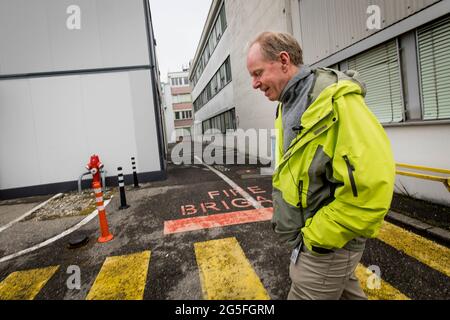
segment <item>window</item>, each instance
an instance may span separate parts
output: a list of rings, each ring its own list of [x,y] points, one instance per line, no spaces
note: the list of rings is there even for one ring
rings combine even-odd
[[[225,9],[224,4],[222,6],[216,20],[211,28],[210,33],[206,41],[206,44],[203,50],[199,56],[198,60],[194,74],[197,75],[192,78],[193,82],[193,86],[195,86],[200,78],[201,75],[209,60],[209,59],[223,34],[225,32],[227,25]]]
[[[442,19],[418,29],[417,34],[419,61],[419,68],[423,113],[423,120],[450,119],[450,93],[449,89],[450,85],[450,15]]]
[[[403,119],[403,110],[404,110],[401,84],[400,67],[398,56],[397,42],[395,39],[390,41],[349,59],[348,62],[348,67],[359,72],[361,78],[365,83],[367,87],[366,103],[381,123],[401,122]]]
[[[185,85],[189,85],[189,81],[187,77],[182,78],[184,79],[184,83]]]
[[[192,119],[192,111],[184,111],[182,112],[183,118],[184,119]]]
[[[210,54],[208,57],[209,58],[212,54],[214,50],[215,45],[214,45],[213,41],[213,37],[211,36],[210,36],[208,41],[208,45]],[[205,67],[207,62],[206,60]]]
[[[186,110],[188,111],[176,111],[175,114],[175,120],[179,120],[192,119],[192,111],[190,110]]]
[[[223,31],[226,29],[227,25],[227,23],[225,11],[225,7],[223,5],[220,12],[220,16],[221,28]]]
[[[178,95],[172,96],[172,101],[174,104],[183,103],[190,103],[192,101],[191,96],[190,94],[182,94]]]
[[[231,81],[232,80],[231,69],[230,58],[228,58],[225,64],[226,72],[226,81],[227,83]]]
[[[226,77],[226,66],[224,65],[222,65],[219,71],[219,77],[221,85],[221,87],[223,87],[227,84]]]
[[[218,91],[218,86],[217,79],[216,75],[214,76],[213,77],[211,83],[211,91],[213,97]]]
[[[209,101],[228,84],[231,80],[231,72],[230,61],[229,56],[219,69],[214,75],[194,103],[195,111],[197,111],[202,107]]]
[[[220,19],[221,19],[221,17],[219,14],[217,21],[216,20],[215,30],[217,42],[219,42],[220,39],[222,35],[222,27]]]
[[[234,130],[236,129],[235,122],[235,109],[234,109],[227,111],[217,116],[211,118],[207,120],[202,122],[203,133],[212,128],[217,129],[224,134],[229,130]]]

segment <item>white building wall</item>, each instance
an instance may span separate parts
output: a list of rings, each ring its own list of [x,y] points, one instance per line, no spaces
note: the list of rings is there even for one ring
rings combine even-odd
[[[231,41],[231,64],[233,80],[234,102],[236,108],[237,126],[245,130],[252,129],[272,129],[274,125],[274,121],[277,103],[268,101],[262,92],[253,89],[251,79],[247,69],[246,60],[247,52],[249,44],[262,32],[267,31],[287,32],[288,26],[286,16],[286,2],[282,0],[275,1],[271,0],[250,1],[234,0],[229,0],[225,2],[229,28],[229,32],[233,34]],[[238,150],[255,156],[257,155],[255,149],[250,148],[245,150]],[[268,143],[272,140],[267,139]],[[270,131],[266,132],[270,135]],[[268,149],[271,150],[270,145]]]
[[[171,87],[170,84],[164,84],[164,95],[163,99],[165,119],[166,131],[166,136],[168,143],[175,143],[176,141],[175,129],[174,122],[174,113],[172,103]]]
[[[195,101],[204,89],[214,75],[230,54],[231,39],[230,28],[228,13],[226,11],[228,27],[227,27],[209,60],[191,94],[192,96],[192,100]],[[194,127],[193,134],[195,139],[202,135],[202,122],[212,117],[235,107],[235,101],[233,92],[234,88],[233,83],[234,79],[232,77],[232,81],[215,96],[194,115]],[[231,61],[231,66],[233,66],[233,61]]]
[[[201,122],[233,108],[234,104],[233,105],[234,99],[232,82],[226,86],[212,99],[198,111],[195,115],[195,120]]]
[[[116,73],[0,81],[0,95],[1,99],[0,118],[0,189],[10,189],[45,184],[77,180],[92,154],[99,154],[104,164],[109,176],[115,176],[118,165],[123,167],[129,175],[130,157],[136,157],[140,172],[160,171],[160,161],[153,151],[158,149],[156,127],[147,125],[156,122],[153,110],[152,93],[148,85],[151,81],[148,70]]]
[[[0,0],[0,191],[74,181],[83,173],[91,155],[97,153],[105,165],[108,176],[116,177],[118,165],[124,167],[125,174],[131,174],[131,157],[136,157],[138,173],[160,173],[163,167],[160,159],[157,126],[152,85],[144,0],[132,0],[125,2],[118,0],[38,0],[34,1],[18,0]],[[78,5],[81,10],[81,30],[69,30],[65,24],[70,15],[66,11],[70,5]],[[88,68],[90,73],[82,72]]]
[[[231,37],[231,33],[230,35],[229,24],[225,32],[222,36],[211,57],[210,57],[205,69],[204,70],[197,83],[193,89],[192,94],[193,101],[195,101],[211,79],[214,74],[215,74],[226,59],[230,53]]]
[[[450,134],[450,124],[444,124],[442,125],[429,125],[394,127],[387,127],[386,131],[390,139],[396,162],[438,168],[450,169],[449,163],[450,155],[450,144],[449,140]],[[398,175],[397,174],[396,191],[400,193],[405,193],[417,198],[443,204],[450,205],[450,193],[443,183]],[[432,173],[428,172],[427,174],[440,176],[438,173]],[[400,168],[398,169],[409,171],[409,169]]]
[[[1,75],[88,69],[148,65],[149,60],[143,0],[136,0],[125,1],[119,0],[40,0],[36,1],[20,0],[0,0],[0,71]],[[70,16],[66,11],[70,5],[79,5],[81,12],[81,30],[69,30],[66,25],[67,20]]]

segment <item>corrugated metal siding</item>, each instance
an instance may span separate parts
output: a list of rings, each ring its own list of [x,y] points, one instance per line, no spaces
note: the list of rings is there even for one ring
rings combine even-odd
[[[349,69],[355,70],[359,72],[361,79],[365,82],[367,89],[366,103],[381,123],[399,122],[403,120],[403,104],[398,56],[397,42],[393,40],[388,42],[356,56],[348,60]]]
[[[440,0],[331,0],[299,0],[300,4],[300,8],[302,43],[304,51],[304,58],[306,63],[312,64],[365,38],[380,30],[368,30],[366,23],[368,18],[367,9],[370,5],[377,5],[381,8],[382,24],[383,29],[411,15]]]
[[[446,119],[450,118],[450,28],[450,16],[423,27],[418,30],[419,61],[420,69],[423,107],[423,116],[425,120],[442,119]]]

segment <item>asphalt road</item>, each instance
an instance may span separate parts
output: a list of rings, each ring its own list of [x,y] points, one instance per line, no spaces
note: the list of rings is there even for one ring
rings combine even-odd
[[[205,299],[194,245],[211,240],[235,238],[270,298],[276,300],[286,299],[290,285],[288,272],[290,252],[277,238],[271,228],[270,220],[167,234],[164,230],[166,222],[201,217],[207,217],[255,209],[238,193],[234,190],[220,177],[201,164],[177,165],[169,163],[167,180],[143,185],[138,190],[127,186],[127,201],[130,206],[128,210],[119,210],[120,203],[118,193],[106,208],[110,230],[114,237],[111,242],[100,244],[96,240],[99,235],[98,219],[93,220],[72,235],[87,235],[90,240],[86,246],[76,249],[67,249],[68,237],[63,238],[43,248],[0,264],[0,283],[14,272],[52,266],[60,266],[34,298],[47,300],[62,299],[86,299],[107,258],[146,251],[151,252],[143,295],[143,299],[160,300],[173,299],[196,300]],[[380,266],[382,279],[411,299],[450,299],[450,285],[448,269],[431,268],[427,260],[435,259],[425,253],[425,257],[411,255],[379,239],[370,239],[361,262],[365,267],[375,265]],[[230,178],[265,208],[271,208],[271,177],[258,175],[259,165],[220,165],[214,167]],[[71,275],[67,271],[70,266],[78,266],[81,272],[81,288],[70,290],[66,283]],[[434,252],[434,246],[426,249]],[[21,233],[20,225],[15,229]],[[449,249],[438,247],[445,252]]]

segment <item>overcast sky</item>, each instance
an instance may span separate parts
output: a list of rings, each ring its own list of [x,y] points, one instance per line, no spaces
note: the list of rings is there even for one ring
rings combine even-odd
[[[190,60],[194,58],[195,53],[212,0],[149,0],[153,22],[154,31],[157,44],[156,50],[161,74],[161,81],[167,81],[167,72],[181,71],[183,65],[187,67]]]

